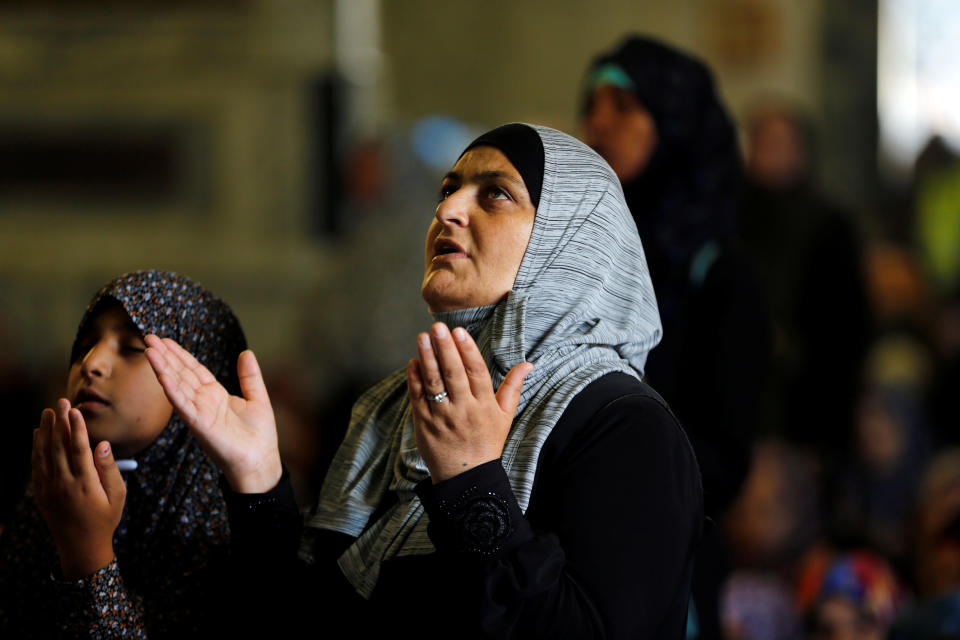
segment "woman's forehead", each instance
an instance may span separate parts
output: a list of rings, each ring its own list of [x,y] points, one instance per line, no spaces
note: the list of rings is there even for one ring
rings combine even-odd
[[[501,150],[495,147],[487,145],[480,145],[467,150],[458,160],[450,172],[462,175],[466,171],[483,172],[488,168],[511,173],[519,178],[519,172]]]
[[[462,183],[477,183],[495,180],[504,180],[529,197],[528,189],[523,177],[506,156],[498,148],[487,146],[480,146],[469,150],[461,157],[451,170],[445,175],[444,180],[451,180]]]

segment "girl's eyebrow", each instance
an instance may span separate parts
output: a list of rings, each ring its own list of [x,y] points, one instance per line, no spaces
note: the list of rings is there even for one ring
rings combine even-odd
[[[141,338],[144,336],[143,331],[135,324],[133,320],[128,317],[124,323],[116,325],[116,330],[126,333],[130,333],[135,334]]]

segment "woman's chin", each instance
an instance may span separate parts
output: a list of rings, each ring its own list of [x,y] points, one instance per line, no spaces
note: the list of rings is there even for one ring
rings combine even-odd
[[[464,296],[455,291],[455,282],[451,282],[452,274],[441,272],[434,272],[427,275],[421,290],[421,295],[431,312],[438,312],[449,311],[466,306],[462,304]]]
[[[444,312],[485,306],[497,303],[505,298],[509,293],[509,289],[505,291],[499,290],[492,292],[488,289],[481,291],[475,290],[464,290],[463,279],[456,279],[451,273],[444,271],[435,271],[427,274],[421,289],[421,295],[431,312]]]
[[[428,311],[432,313],[436,313],[454,311],[461,308],[466,308],[466,307],[447,302],[435,302],[427,301]]]

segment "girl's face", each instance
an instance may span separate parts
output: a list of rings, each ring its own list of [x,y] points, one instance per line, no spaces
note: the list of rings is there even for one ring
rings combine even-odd
[[[99,309],[87,324],[86,331],[79,339],[79,354],[70,367],[67,393],[72,405],[82,412],[93,445],[103,440],[109,441],[117,457],[129,457],[143,450],[158,437],[172,416],[172,408],[144,354],[145,346],[140,332],[119,303],[108,304]]]
[[[426,263],[421,293],[432,311],[443,311],[494,304],[503,299],[512,288],[530,237],[535,215],[535,210],[522,177],[505,155],[495,147],[479,146],[465,153],[442,181],[439,204],[427,234],[425,255]]]

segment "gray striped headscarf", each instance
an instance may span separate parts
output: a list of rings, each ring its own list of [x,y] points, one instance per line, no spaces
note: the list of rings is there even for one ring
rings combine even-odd
[[[641,377],[647,354],[662,337],[659,315],[641,243],[618,180],[604,160],[580,141],[553,129],[533,125],[544,146],[544,171],[542,189],[531,236],[511,293],[497,305],[433,314],[436,320],[469,329],[485,358],[496,389],[512,367],[526,360],[536,365],[525,381],[518,409],[501,460],[522,511],[528,507],[540,450],[571,400],[590,383],[606,374],[618,371]],[[348,432],[326,477],[316,509],[308,518],[300,555],[309,562],[313,557],[313,528],[331,529],[359,537],[338,560],[340,568],[359,593],[368,598],[375,587],[381,562],[395,556],[426,554],[434,550],[427,534],[428,518],[413,488],[429,473],[416,448],[404,369],[395,372],[363,394],[354,407]],[[388,493],[396,494],[397,502],[368,527],[368,520]]]

